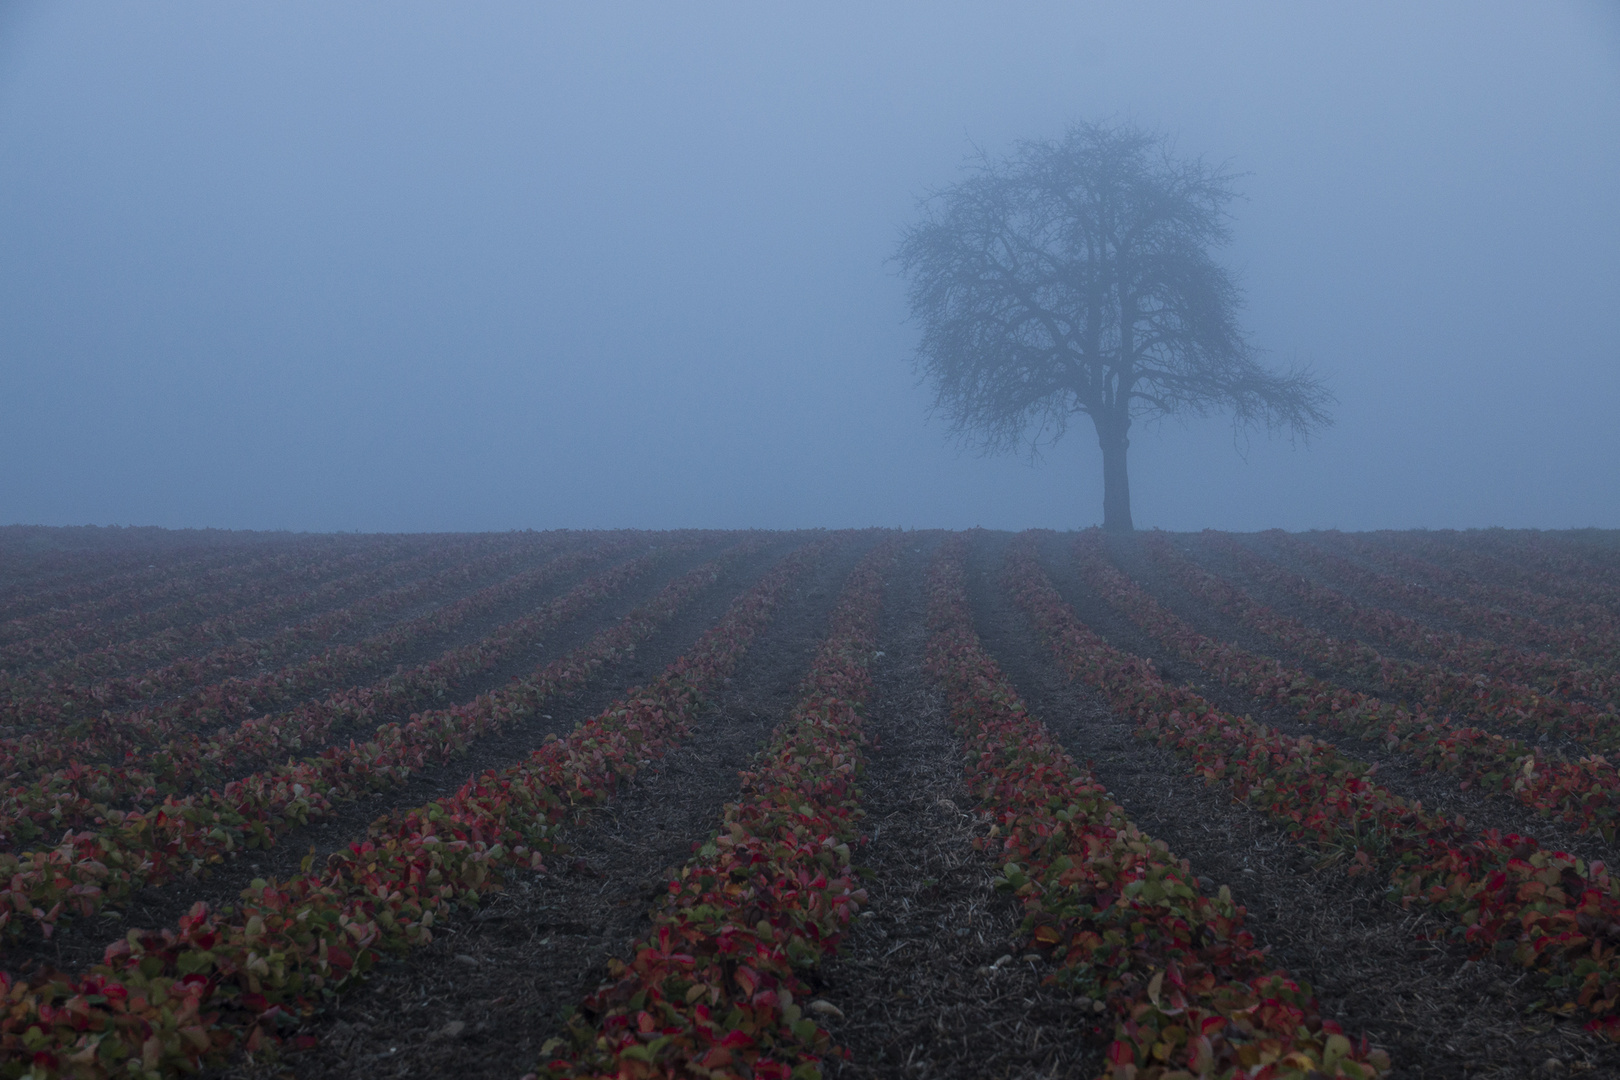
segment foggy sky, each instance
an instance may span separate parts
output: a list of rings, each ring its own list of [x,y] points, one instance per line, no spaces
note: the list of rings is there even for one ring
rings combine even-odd
[[[1227,264],[1239,271],[1251,339],[1276,362],[1310,361],[1338,393],[1337,424],[1305,449],[1257,435],[1240,456],[1224,419],[1132,429],[1131,482],[1138,528],[1620,526],[1620,20],[1611,4],[1003,4],[693,5],[0,3],[0,522],[380,530],[718,526],[1081,527],[1101,521],[1101,459],[1087,419],[1039,463],[958,452],[913,377],[903,282],[886,262],[920,195],[954,181],[967,154],[1060,135],[1070,120],[1131,119],[1245,175]]]

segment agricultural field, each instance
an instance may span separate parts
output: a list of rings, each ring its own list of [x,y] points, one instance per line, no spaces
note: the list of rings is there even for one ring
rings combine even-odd
[[[1620,882],[1608,870],[1620,815],[1620,535],[1600,532],[1328,533],[559,532],[446,535],[307,535],[0,528],[0,1077],[760,1077],[1506,1077],[1620,1073]]]

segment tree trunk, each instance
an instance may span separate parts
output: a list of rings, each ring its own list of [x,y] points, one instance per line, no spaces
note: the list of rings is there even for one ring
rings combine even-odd
[[[1098,420],[1097,425],[1099,441],[1103,458],[1104,488],[1104,512],[1103,529],[1108,532],[1129,533],[1133,531],[1126,459],[1129,442],[1125,432],[1130,422],[1127,418],[1123,423],[1116,424]]]

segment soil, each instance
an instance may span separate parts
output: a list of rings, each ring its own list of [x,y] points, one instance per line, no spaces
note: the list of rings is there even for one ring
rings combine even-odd
[[[723,578],[634,651],[632,656],[599,672],[593,684],[578,694],[556,701],[550,713],[477,740],[464,757],[417,772],[407,783],[365,799],[339,805],[334,816],[288,832],[268,851],[249,852],[193,883],[176,882],[141,890],[122,909],[105,911],[99,918],[61,924],[49,942],[28,936],[6,945],[6,966],[27,971],[41,963],[69,972],[100,960],[107,944],[131,927],[169,927],[199,899],[215,908],[233,903],[254,878],[287,878],[311,850],[321,857],[345,845],[378,817],[431,800],[486,770],[502,768],[522,758],[548,734],[561,734],[600,711],[630,687],[655,677],[722,615],[731,601],[802,538],[785,538],[733,566]],[[462,701],[583,644],[689,566],[679,560],[635,589],[551,635],[538,654],[498,670],[464,688]]]
[[[95,601],[123,590],[147,587],[169,579],[188,580],[214,569],[255,561],[290,557],[302,560],[319,560],[398,541],[395,537],[340,538],[260,534],[261,540],[244,543],[230,541],[166,547],[114,542],[114,547],[65,545],[56,539],[36,537],[37,544],[14,533],[15,527],[0,527],[0,622],[59,607]]]
[[[1279,646],[1276,642],[1251,628],[1240,620],[1213,609],[1185,589],[1168,574],[1132,538],[1106,536],[1105,543],[1109,561],[1167,608],[1201,633],[1218,641],[1233,643],[1249,651],[1269,656],[1323,678],[1331,678],[1352,689],[1375,693],[1381,688],[1367,682],[1344,679],[1342,674]],[[1063,556],[1047,544],[1047,562],[1060,562]],[[1170,542],[1184,554],[1192,554],[1173,537]]]
[[[307,589],[367,571],[383,569],[425,553],[424,545],[375,542],[355,549],[301,549],[260,558],[256,550],[228,553],[208,562],[167,572],[154,568],[131,575],[116,588],[78,587],[59,589],[53,599],[37,599],[15,606],[18,625],[5,625],[0,640],[14,641],[20,631],[38,634],[43,626],[74,626],[93,621],[98,625],[93,648],[226,613],[236,606],[248,613],[258,600]],[[229,599],[235,586],[250,580],[260,585],[261,596],[243,605],[234,605]]]
[[[1023,616],[1004,596],[998,581],[1007,534],[981,535],[970,564],[970,588],[980,635],[1025,700],[1078,761],[1090,762],[1112,796],[1144,831],[1164,841],[1214,888],[1225,883],[1248,912],[1248,926],[1282,969],[1315,988],[1324,1014],[1388,1050],[1400,1077],[1525,1077],[1596,1068],[1620,1072],[1620,1047],[1597,1040],[1573,1023],[1526,1011],[1541,995],[1536,977],[1445,943],[1446,922],[1425,912],[1405,911],[1385,898],[1383,884],[1369,877],[1351,878],[1337,868],[1316,869],[1316,858],[1222,788],[1192,777],[1174,755],[1136,737],[1130,721],[1114,715],[1100,695],[1063,677]],[[1119,639],[1121,622],[1070,582],[1062,583],[1078,615],[1117,646],[1152,655]],[[1168,675],[1172,665],[1155,657],[1155,666]]]
[[[329,579],[338,580],[368,574],[377,576],[366,594],[350,589],[312,603],[305,599],[293,609],[270,615],[252,613],[260,603],[313,588],[325,581],[310,578],[300,581],[293,575],[272,593],[256,596],[245,615],[204,640],[184,642],[172,651],[151,659],[126,652],[116,671],[95,675],[64,674],[60,682],[70,685],[87,685],[108,681],[119,681],[186,660],[208,656],[224,645],[239,647],[272,639],[288,630],[349,607],[365,598],[425,581],[457,564],[456,552],[413,567],[365,567]],[[269,662],[267,653],[220,671],[217,681],[230,677],[251,677],[305,661],[335,647],[355,643],[390,626],[413,619],[539,564],[558,554],[555,549],[511,549],[501,566],[460,580],[449,579],[398,610],[381,612],[322,636],[308,637]],[[138,642],[143,648],[190,631],[222,614],[217,606],[191,603],[177,606],[166,618],[155,612],[122,640],[109,640],[88,652],[118,651]],[[119,710],[160,707],[169,696],[135,700]],[[469,553],[475,559],[495,553],[486,547]],[[38,665],[47,669],[73,656]],[[33,665],[18,665],[10,670],[28,671]]]
[[[566,653],[613,624],[630,611],[648,601],[670,581],[715,558],[724,544],[707,543],[676,551],[578,618],[566,622],[515,651],[513,655],[490,670],[476,672],[451,683],[440,708],[465,703]],[[590,564],[521,594],[497,608],[417,645],[391,661],[350,675],[349,685],[380,680],[396,670],[428,663],[446,652],[471,644],[511,620],[527,615],[593,576],[643,553],[636,552]],[[307,754],[366,735],[381,723],[408,721],[412,712],[422,711],[421,706],[384,711],[360,729],[351,724],[335,727],[326,743],[309,745]],[[320,700],[335,688],[323,687],[303,700]],[[249,762],[256,769],[262,763]]]
[[[1042,983],[1048,972],[1021,947],[1022,908],[1011,896],[994,892],[995,860],[971,847],[973,837],[984,833],[963,774],[960,741],[947,729],[943,695],[921,669],[926,636],[922,578],[938,536],[919,537],[889,576],[867,732],[873,743],[863,787],[868,832],[858,862],[866,868],[869,903],[840,956],[822,969],[817,992],[845,1014],[825,1024],[851,1057],[827,1063],[832,1078],[922,1077],[939,1078],[1096,1076],[1112,1029],[1068,993]]]
[[[573,1008],[605,979],[608,959],[629,957],[673,873],[713,831],[743,769],[792,707],[843,580],[877,537],[868,534],[837,550],[792,593],[685,741],[564,834],[571,849],[539,873],[514,873],[476,909],[438,924],[431,945],[381,962],[368,978],[334,997],[298,1031],[316,1046],[240,1056],[208,1072],[218,1080],[267,1080],[271,1077],[518,1077],[532,1069]],[[1047,984],[1043,961],[1022,949],[1020,905],[993,887],[997,861],[971,844],[984,831],[938,691],[923,669],[923,573],[943,534],[915,533],[888,575],[867,721],[864,839],[855,854],[870,900],[837,954],[808,976],[814,994],[842,1012],[819,1017],[849,1056],[825,1062],[828,1079],[1099,1076],[1114,1022],[1071,993]],[[1348,877],[1217,786],[1191,776],[1175,756],[1144,740],[1092,690],[1068,681],[1000,584],[1008,533],[975,532],[968,566],[970,599],[981,638],[1035,714],[1149,834],[1165,841],[1211,887],[1228,884],[1278,968],[1315,989],[1324,1015],[1389,1051],[1398,1077],[1554,1077],[1582,1071],[1620,1076],[1620,1049],[1536,1008],[1542,977],[1457,947],[1451,922],[1391,903],[1376,876]],[[446,795],[472,774],[518,761],[549,733],[562,733],[660,672],[779,558],[810,535],[775,534],[626,658],[528,724],[479,740],[468,754],[216,870],[207,878],[144,891],[121,914],[64,926],[55,941],[9,945],[5,966],[82,968],[128,926],[168,926],[194,902],[229,903],[254,876],[287,876],[309,850],[321,855],[355,839],[380,815]],[[1073,534],[1040,534],[1041,562],[1078,615],[1117,647],[1145,656],[1169,679],[1188,683],[1221,708],[1330,741],[1347,755],[1379,764],[1379,782],[1432,808],[1592,858],[1614,859],[1613,846],[1539,818],[1507,799],[1460,791],[1450,778],[1418,772],[1382,748],[1299,723],[1290,710],[1266,708],[1167,653],[1088,588],[1072,562]],[[45,610],[51,598],[154,583],[177,570],[295,552],[328,559],[384,540],[169,545],[143,537],[122,549],[98,541],[76,568],[67,549],[52,550],[0,585],[0,598],[17,609]],[[458,688],[460,701],[573,649],[742,534],[713,533],[502,667]],[[1107,540],[1114,563],[1199,631],[1271,656],[1276,648],[1183,591],[1130,541]],[[1252,582],[1197,536],[1171,535],[1170,542],[1280,609],[1338,636],[1352,631]],[[421,658],[471,638],[609,564],[602,563],[420,647]],[[394,538],[410,555],[468,537]]]
[[[868,536],[835,552],[785,604],[745,655],[726,690],[705,709],[690,740],[642,772],[617,798],[564,836],[573,851],[553,872],[521,875],[471,917],[442,926],[431,945],[381,967],[307,1027],[321,1039],[316,1049],[261,1061],[244,1057],[217,1075],[247,1080],[290,1068],[298,1077],[352,1077],[363,1071],[375,1077],[515,1077],[537,1066],[544,1041],[562,1032],[565,1018],[584,996],[606,980],[608,958],[626,959],[650,927],[649,912],[695,847],[712,837],[724,805],[740,792],[739,774],[791,711],[843,581],[875,539]]]
[[[1453,573],[1478,584],[1501,587],[1518,593],[1597,606],[1588,616],[1611,628],[1620,616],[1620,606],[1616,606],[1613,586],[1598,579],[1539,573],[1472,545],[1426,538],[1415,543],[1409,538],[1365,534],[1357,538],[1369,546],[1358,554],[1375,566],[1388,567],[1387,558],[1398,554],[1419,560],[1425,585],[1442,595],[1469,601],[1472,595],[1463,582],[1452,579]],[[1567,612],[1549,620],[1559,626],[1572,627],[1588,618],[1572,618]],[[1520,614],[1535,617],[1535,609],[1514,600],[1505,606]]]
[[[1286,589],[1262,582],[1247,573],[1239,560],[1200,538],[1188,538],[1179,545],[1184,553],[1208,570],[1224,578],[1259,602],[1320,632],[1345,640],[1357,640],[1362,637],[1347,623],[1333,615],[1302,601]],[[1286,561],[1280,553],[1252,538],[1238,536],[1233,539],[1268,560],[1277,562],[1281,567],[1319,584],[1336,587],[1307,565]],[[1426,658],[1416,656],[1391,641],[1368,642],[1383,655],[1399,659],[1421,660]]]
[[[1382,744],[1300,719],[1296,712],[1251,697],[1214,679],[1195,666],[1175,656],[1138,630],[1129,645],[1113,643],[1153,659],[1155,667],[1169,679],[1192,686],[1213,703],[1231,713],[1250,716],[1291,736],[1309,735],[1321,742],[1329,742],[1347,757],[1378,766],[1377,781],[1397,793],[1454,818],[1461,813],[1474,827],[1533,837],[1542,846],[1612,863],[1620,852],[1617,845],[1530,810],[1505,793],[1461,788],[1459,779],[1416,766],[1410,757]],[[1129,540],[1117,539],[1110,543],[1110,556],[1141,588],[1203,633],[1228,639],[1261,654],[1288,659],[1280,650],[1264,648],[1264,640],[1203,607],[1162,574]],[[1091,606],[1105,606],[1077,575],[1059,566],[1048,549],[1047,569],[1066,596]],[[1380,690],[1324,669],[1312,671],[1329,681],[1376,695]],[[1114,640],[1096,624],[1106,620],[1116,636],[1121,625],[1137,629],[1112,609],[1092,620],[1097,631]],[[1580,747],[1542,743],[1548,752],[1582,754]],[[1385,693],[1384,700],[1398,700]]]

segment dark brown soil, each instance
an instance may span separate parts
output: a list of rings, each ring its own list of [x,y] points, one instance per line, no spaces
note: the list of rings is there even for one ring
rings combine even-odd
[[[1557,653],[1534,635],[1495,623],[1483,613],[1504,608],[1467,597],[1462,599],[1479,617],[1464,609],[1460,619],[1436,608],[1433,600],[1445,592],[1414,582],[1421,588],[1393,597],[1372,595],[1371,591],[1330,568],[1321,572],[1334,584],[1350,595],[1365,594],[1365,605],[1396,611],[1426,626],[1456,633],[1469,640],[1494,642],[1533,653]],[[1351,544],[1342,533],[1306,534],[1301,539],[1312,547],[1334,554],[1359,567],[1404,584],[1414,575],[1400,569],[1381,565]],[[1604,654],[1601,649],[1593,647],[1567,658],[1600,670],[1612,668],[1615,658]],[[1548,621],[1536,614],[1520,614],[1521,626],[1548,626]]]
[[[1157,565],[1133,538],[1105,537],[1106,550],[1112,563],[1167,608],[1198,631],[1218,641],[1234,643],[1247,650],[1272,657],[1322,678],[1334,679],[1340,685],[1370,693],[1378,693],[1383,687],[1363,681],[1345,680],[1342,674],[1281,647],[1240,620],[1223,614],[1192,595]],[[1058,553],[1050,542],[1047,546],[1048,562],[1059,562]],[[1178,538],[1170,538],[1178,549],[1190,554],[1184,545],[1175,543]]]
[[[255,877],[287,878],[311,849],[324,856],[362,834],[368,824],[393,810],[418,805],[459,786],[467,777],[514,763],[550,733],[562,733],[601,710],[630,687],[655,677],[723,613],[733,598],[756,580],[773,562],[804,538],[795,535],[781,538],[761,552],[734,565],[721,580],[621,662],[600,672],[594,685],[572,697],[557,701],[549,714],[478,740],[464,757],[418,772],[404,785],[340,807],[336,816],[285,833],[273,849],[247,853],[198,882],[177,882],[140,891],[121,911],[109,911],[94,919],[61,925],[49,943],[29,936],[6,945],[5,963],[12,971],[46,963],[68,972],[99,960],[107,944],[130,927],[169,927],[199,899],[216,908],[233,902]],[[522,670],[566,653],[612,623],[668,580],[679,567],[671,567],[660,577],[644,584],[645,594],[620,597],[610,609],[600,610],[551,636],[542,655],[529,661]],[[500,685],[516,670],[492,672],[485,682]]]
[[[254,642],[266,642],[287,631],[387,591],[416,584],[465,562],[491,554],[490,548],[453,551],[428,563],[382,575],[364,595],[349,591],[269,617],[234,619],[227,632],[210,640],[190,642],[168,654],[149,661],[130,655],[113,674],[63,680],[81,685],[131,677],[185,660],[206,657],[225,645],[239,648]],[[478,590],[539,565],[559,553],[554,549],[514,549],[500,567],[444,581],[395,611],[377,613],[323,635],[307,637],[273,658],[266,652],[220,671],[214,683],[230,678],[250,678],[312,659],[328,650],[350,644],[454,602]],[[196,609],[148,634],[145,628],[129,640],[170,639],[213,616]],[[160,708],[173,694],[134,701],[130,709]],[[339,676],[342,686],[367,680],[365,671]],[[414,663],[409,658],[390,658],[380,671],[392,671],[396,663]],[[288,593],[310,586],[289,584]]]
[[[1136,738],[1129,722],[1114,715],[1097,693],[1066,680],[998,583],[1006,534],[981,534],[970,567],[970,589],[982,638],[1034,712],[1051,728],[1077,760],[1092,762],[1100,780],[1140,827],[1165,842],[1213,887],[1225,883],[1248,912],[1248,925],[1283,970],[1315,987],[1325,1016],[1387,1048],[1401,1077],[1513,1077],[1557,1075],[1564,1069],[1595,1068],[1620,1072],[1620,1047],[1596,1040],[1571,1023],[1526,1011],[1540,996],[1535,975],[1443,944],[1447,924],[1424,912],[1407,912],[1385,899],[1381,881],[1349,877],[1337,868],[1315,869],[1315,855],[1292,842],[1262,816],[1231,799],[1227,789],[1193,779],[1171,753]],[[1081,597],[1075,610],[1096,629],[1106,634],[1113,621]],[[1549,1059],[1558,1059],[1557,1069],[1544,1070]]]
[[[197,544],[151,546],[107,537],[104,543],[81,546],[50,536],[21,537],[13,531],[17,527],[0,527],[0,623],[56,607],[97,602],[127,590],[149,589],[164,582],[189,581],[218,568],[260,561],[269,569],[280,558],[305,562],[332,559],[384,545],[397,546],[401,538],[310,536],[258,534],[258,539],[245,542],[228,539]]]
[[[1246,572],[1240,561],[1198,536],[1172,536],[1172,542],[1195,562],[1226,580],[1259,602],[1314,629],[1340,639],[1359,640],[1360,636],[1353,627],[1317,606],[1305,603],[1284,588],[1262,582]],[[1251,536],[1234,535],[1230,538],[1266,559],[1274,559],[1277,553]],[[1401,659],[1421,659],[1389,642],[1379,642],[1374,644],[1382,654]],[[1283,567],[1318,584],[1330,584],[1308,568],[1289,564]]]
[[[245,623],[253,626],[252,606],[265,600],[300,592],[364,573],[382,571],[426,553],[422,544],[376,543],[355,550],[341,549],[318,556],[313,552],[302,558],[290,555],[248,559],[253,551],[244,551],[239,560],[223,556],[218,566],[198,567],[196,574],[183,572],[162,576],[139,587],[115,590],[107,595],[69,602],[76,592],[63,597],[60,604],[40,600],[31,623],[26,615],[21,629],[38,632],[42,610],[62,607],[75,616],[69,625],[94,620],[97,630],[82,651],[120,643],[239,610]],[[254,598],[243,606],[238,586],[251,582],[260,586]],[[17,641],[19,627],[7,627],[0,640]],[[491,550],[494,544],[474,545],[476,550]],[[52,618],[50,625],[60,625],[60,619]]]
[[[579,618],[566,622],[526,645],[493,669],[471,673],[465,678],[450,683],[439,708],[464,703],[567,653],[651,598],[669,582],[715,557],[724,543],[705,543],[676,551]],[[347,684],[365,684],[387,676],[399,668],[408,668],[431,661],[445,652],[472,643],[507,622],[534,611],[580,583],[617,563],[645,553],[637,552],[591,564],[524,593],[494,610],[420,644],[398,659],[352,675]],[[412,712],[421,712],[423,705],[384,712],[360,729],[352,725],[335,727],[327,743],[309,746],[307,753],[316,753],[326,745],[345,743],[351,738],[366,738],[379,723],[406,722]],[[318,700],[333,690],[327,686],[304,700]]]
[[[1140,631],[1131,650],[1150,657],[1160,672],[1194,688],[1225,711],[1251,716],[1289,735],[1307,735],[1331,743],[1346,756],[1378,766],[1378,781],[1397,793],[1454,817],[1461,813],[1474,827],[1534,837],[1540,845],[1587,858],[1613,861],[1620,849],[1597,834],[1581,834],[1575,827],[1544,816],[1520,804],[1508,793],[1461,787],[1461,779],[1420,767],[1410,756],[1378,743],[1301,719],[1294,710],[1271,705],[1224,684],[1165,649]],[[1133,548],[1130,540],[1115,538],[1110,544],[1110,557],[1141,586],[1173,612],[1210,636],[1211,614],[1157,571],[1155,564]],[[1261,654],[1293,661],[1254,636],[1240,637],[1235,634],[1226,638]],[[1380,689],[1340,680],[1333,671],[1312,672],[1339,684],[1377,694]],[[1084,594],[1085,584],[1075,575],[1058,586],[1067,594]],[[1549,751],[1581,754],[1581,748],[1542,744]],[[1049,560],[1054,581],[1061,580],[1061,568]],[[1110,609],[1107,618],[1131,625],[1124,617]],[[1091,594],[1088,603],[1100,605],[1103,601]]]
[[[1454,581],[1451,575],[1460,573],[1466,581],[1482,585],[1502,587],[1532,596],[1597,605],[1600,610],[1590,614],[1603,625],[1613,627],[1620,617],[1613,586],[1597,579],[1555,575],[1545,578],[1531,569],[1453,538],[1448,542],[1437,535],[1420,539],[1370,532],[1356,537],[1368,549],[1357,553],[1377,567],[1386,567],[1385,557],[1399,554],[1418,560],[1422,583],[1440,594],[1462,600],[1471,599],[1464,582]],[[1513,601],[1507,608],[1520,614],[1536,617],[1534,606]],[[1549,620],[1567,628],[1586,620],[1563,614]]]
[[[689,741],[647,769],[617,797],[566,836],[574,853],[547,873],[520,876],[508,889],[492,894],[477,915],[444,926],[430,946],[378,968],[366,982],[347,993],[306,1029],[321,1039],[319,1047],[270,1061],[240,1060],[219,1075],[262,1078],[288,1066],[299,1077],[350,1077],[364,1073],[380,1077],[516,1077],[537,1065],[543,1042],[561,1033],[565,1016],[605,979],[608,958],[625,958],[650,927],[648,913],[694,847],[713,836],[723,805],[739,792],[739,773],[791,710],[843,580],[876,538],[867,536],[837,551],[785,605],[745,656],[727,689],[704,711]]]
[[[1406,551],[1416,548],[1422,555],[1433,541],[1442,551],[1447,547],[1455,547],[1534,572],[1549,573],[1574,596],[1581,596],[1586,583],[1598,581],[1611,588],[1620,587],[1620,543],[1615,530],[1605,530],[1603,535],[1590,537],[1596,543],[1562,542],[1543,536],[1533,543],[1526,534],[1490,537],[1478,532],[1442,531],[1424,535],[1414,543],[1414,536],[1397,532],[1366,533],[1369,539]]]
[[[536,1065],[544,1042],[642,936],[669,876],[712,831],[742,769],[791,707],[840,585],[875,535],[838,549],[790,599],[701,718],[692,737],[565,834],[573,849],[540,874],[515,874],[479,908],[437,925],[432,945],[390,960],[304,1023],[317,1047],[237,1059],[210,1074],[219,1078],[465,1075],[513,1080]],[[1399,1077],[1551,1077],[1581,1071],[1620,1076],[1620,1049],[1536,1009],[1541,976],[1460,950],[1449,921],[1390,903],[1377,876],[1351,878],[1230,795],[1190,775],[1175,756],[1142,739],[1092,691],[1068,681],[999,584],[1009,533],[974,534],[968,584],[981,637],[1035,713],[1143,827],[1189,861],[1206,886],[1229,885],[1278,967],[1315,988],[1324,1014],[1389,1050]],[[941,534],[916,534],[889,576],[866,729],[872,738],[864,786],[866,840],[857,852],[870,902],[837,955],[809,976],[814,992],[844,1014],[821,1019],[851,1056],[826,1063],[834,1078],[1098,1076],[1114,1022],[1077,995],[1043,984],[1049,970],[1022,949],[1020,905],[993,888],[996,859],[971,847],[984,827],[963,781],[959,743],[946,727],[940,695],[923,670],[923,573]],[[744,560],[627,658],[529,724],[479,741],[469,754],[217,870],[209,877],[142,892],[123,914],[65,927],[57,941],[8,947],[5,967],[82,967],[130,925],[169,926],[193,901],[230,902],[253,876],[287,876],[306,852],[325,853],[359,836],[378,815],[450,792],[470,774],[516,762],[547,734],[563,732],[661,671],[804,534],[771,534],[768,549]],[[291,554],[310,565],[368,551],[375,564],[473,541],[475,537],[297,538],[109,544],[93,535],[79,563],[49,544],[76,540],[0,531],[0,563],[11,545],[46,543],[15,575],[0,567],[0,605],[142,590],[185,573],[261,559],[268,580]],[[1347,755],[1379,763],[1380,782],[1477,826],[1530,833],[1543,844],[1613,861],[1612,846],[1538,818],[1509,799],[1459,791],[1452,778],[1417,771],[1383,748],[1300,723],[1290,710],[1266,709],[1171,655],[1087,588],[1072,560],[1073,535],[1042,534],[1041,560],[1076,613],[1116,646],[1148,658],[1167,678],[1188,683],[1221,708],[1330,741]],[[673,578],[744,535],[713,533],[511,662],[458,688],[458,701],[577,647]],[[1178,588],[1129,540],[1106,539],[1114,562],[1196,630],[1270,656],[1276,648]],[[1265,602],[1339,637],[1354,632],[1253,581],[1196,535],[1174,534],[1169,540]],[[427,643],[408,659],[431,657],[564,590],[605,562]],[[1264,536],[1236,538],[1274,555]],[[607,534],[574,534],[567,542],[601,542]],[[669,543],[671,534],[644,534],[648,543]]]
[[[1378,781],[1396,793],[1452,816],[1461,814],[1477,826],[1535,837],[1542,844],[1592,858],[1612,858],[1612,847],[1596,836],[1582,836],[1573,829],[1542,817],[1503,795],[1491,795],[1476,789],[1462,791],[1456,779],[1414,767],[1406,756],[1344,733],[1301,721],[1293,710],[1271,706],[1222,683],[1190,663],[1173,654],[1104,601],[1085,581],[1068,557],[1067,542],[1053,535],[1042,546],[1042,563],[1057,588],[1085,622],[1115,647],[1149,659],[1165,679],[1193,688],[1213,704],[1230,713],[1250,716],[1289,735],[1309,735],[1335,746],[1348,757],[1379,766]],[[1169,591],[1169,585],[1147,568],[1138,582],[1152,594]]]
[[[1370,595],[1353,581],[1322,567],[1262,535],[1257,537],[1243,537],[1238,539],[1258,554],[1287,571],[1342,593],[1365,608],[1388,610],[1436,630],[1478,636],[1478,629],[1459,625],[1429,610],[1410,604]],[[1348,552],[1335,550],[1333,544],[1322,542],[1325,538],[1306,533],[1296,537],[1304,543],[1343,556],[1356,565],[1363,562]],[[1405,655],[1397,643],[1380,641],[1372,644],[1391,655]],[[1352,631],[1341,636],[1358,636]]]
[[[994,859],[971,848],[972,838],[984,834],[963,776],[960,741],[946,727],[943,697],[921,668],[926,631],[922,584],[926,564],[939,536],[919,536],[889,577],[867,732],[875,740],[863,786],[869,840],[857,858],[868,872],[869,905],[839,956],[820,972],[818,994],[843,1010],[844,1018],[825,1021],[835,1040],[850,1052],[849,1060],[829,1062],[827,1072],[833,1078],[923,1077],[940,1078],[1096,1076],[1109,1035],[1086,1001],[1042,983],[1047,969],[1024,958],[1020,905],[993,889]]]

